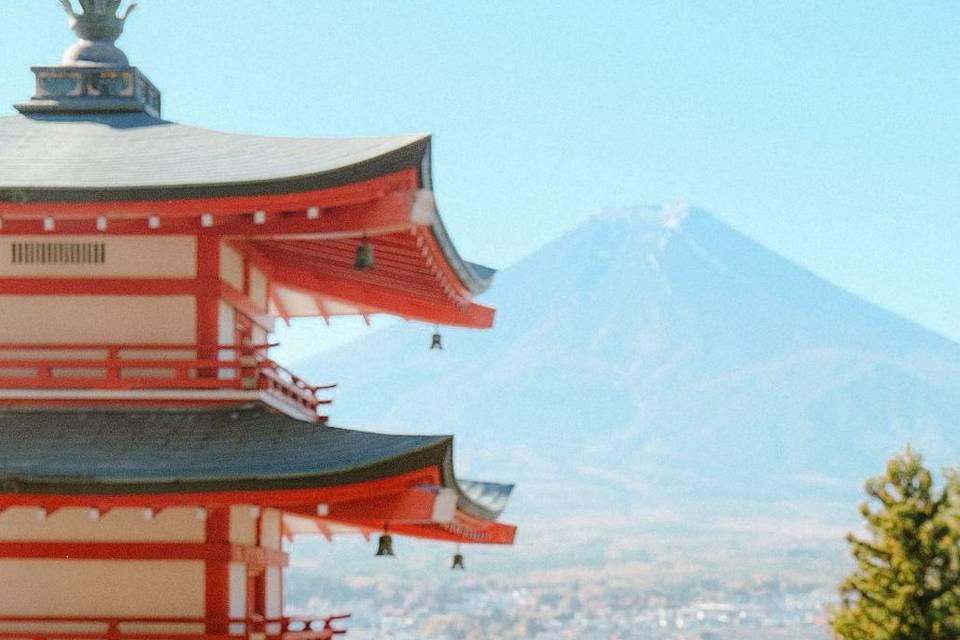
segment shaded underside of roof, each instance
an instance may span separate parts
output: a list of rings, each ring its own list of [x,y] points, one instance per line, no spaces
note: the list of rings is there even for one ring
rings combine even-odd
[[[335,187],[418,166],[429,144],[429,135],[339,139],[272,137],[228,133],[187,126],[140,114],[70,115],[20,115],[0,118],[0,200],[10,202],[141,200],[261,195]]]

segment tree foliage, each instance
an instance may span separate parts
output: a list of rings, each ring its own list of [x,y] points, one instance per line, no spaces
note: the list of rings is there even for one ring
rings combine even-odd
[[[836,637],[846,640],[957,640],[960,635],[960,478],[955,471],[946,471],[944,487],[936,487],[931,472],[924,467],[921,457],[909,448],[888,462],[885,474],[869,480],[866,485],[867,501],[861,505],[860,511],[865,520],[866,537],[849,534],[847,538],[857,569],[840,584],[841,603],[831,611],[830,625]]]

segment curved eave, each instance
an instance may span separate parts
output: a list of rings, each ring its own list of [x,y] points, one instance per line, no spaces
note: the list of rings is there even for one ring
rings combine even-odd
[[[438,212],[435,218],[435,222],[430,226],[430,230],[451,269],[456,275],[461,285],[473,296],[479,295],[488,289],[496,272],[494,269],[466,261],[461,258],[448,234]]]
[[[440,248],[447,262],[463,286],[473,295],[478,295],[486,290],[490,285],[496,270],[483,266],[468,262],[461,257],[450,237],[434,201],[433,206],[434,218],[430,227],[433,237]],[[433,191],[432,178],[432,164],[431,139],[428,138],[420,165],[420,181],[427,188]]]
[[[104,217],[112,233],[145,233],[149,217],[166,232],[204,233],[236,238],[309,238],[318,243],[367,235],[414,233],[428,267],[434,271],[441,286],[427,297],[446,296],[438,312],[422,300],[379,307],[360,297],[335,301],[362,314],[381,311],[428,322],[485,328],[492,324],[492,312],[470,302],[488,288],[495,271],[463,260],[457,251],[441,219],[432,192],[430,135],[338,140],[282,138],[239,135],[188,127],[134,113],[94,116],[14,116],[0,119],[0,147],[8,150],[0,159],[0,214],[4,233],[40,233],[43,221],[52,214],[58,233],[100,233],[97,220]],[[270,223],[260,226],[249,220],[255,211],[269,211]],[[384,293],[405,296],[403,277]],[[324,215],[307,220],[305,212],[324,210]],[[214,225],[200,224],[203,216],[212,216]]]
[[[396,436],[318,426],[254,405],[212,410],[1,410],[0,418],[0,508],[29,505],[53,509],[78,506],[99,508],[150,507],[249,504],[276,507],[304,517],[319,518],[317,504],[329,505],[329,518],[363,530],[381,526],[384,520],[396,521],[412,535],[445,539],[458,535],[466,542],[510,543],[513,528],[495,523],[510,491],[505,485],[492,485],[503,498],[490,501],[459,484],[452,467],[453,438],[446,436]]]

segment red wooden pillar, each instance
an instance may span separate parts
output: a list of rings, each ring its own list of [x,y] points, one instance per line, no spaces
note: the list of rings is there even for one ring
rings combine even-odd
[[[227,634],[229,630],[230,604],[230,561],[207,559],[205,563],[205,616],[208,620],[207,633]],[[228,506],[208,510],[205,528],[206,543],[230,543],[230,510]]]
[[[219,289],[217,285],[220,279],[220,242],[218,238],[197,234],[197,276],[202,288],[198,293],[196,303],[197,314],[196,329],[197,344],[205,346],[215,346],[219,344]],[[200,359],[216,360],[220,356],[216,349],[203,349],[197,354]],[[198,377],[215,377],[219,374],[215,368],[198,371]]]

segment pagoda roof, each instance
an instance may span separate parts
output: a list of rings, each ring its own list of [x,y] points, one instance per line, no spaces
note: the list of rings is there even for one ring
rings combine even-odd
[[[4,233],[40,233],[46,220],[65,233],[100,232],[108,223],[111,233],[194,233],[246,241],[272,265],[270,270],[276,286],[268,310],[274,317],[361,315],[383,312],[426,322],[485,328],[493,324],[493,310],[472,301],[488,287],[495,271],[461,258],[442,223],[432,190],[429,135],[337,139],[272,137],[220,132],[170,122],[144,112],[26,113],[0,118],[0,210]],[[352,266],[358,241],[367,239],[377,255],[377,271],[359,274]]]
[[[350,184],[419,165],[429,145],[430,137],[424,134],[363,138],[303,138],[258,136],[216,131],[174,123],[142,113],[60,114],[17,114],[0,119],[0,200],[12,202],[114,201],[267,195],[323,189]]]
[[[428,468],[439,469],[440,487],[456,491],[458,511],[482,520],[497,519],[513,486],[457,480],[452,469],[452,436],[392,435],[316,425],[255,405],[212,409],[0,409],[0,493],[51,496],[111,496],[137,494],[174,494],[216,492],[241,493],[331,488],[379,481]]]

